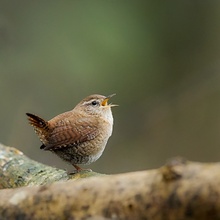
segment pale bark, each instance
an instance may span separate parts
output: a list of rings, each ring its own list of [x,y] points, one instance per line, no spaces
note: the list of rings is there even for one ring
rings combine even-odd
[[[75,180],[68,180],[69,176],[64,171],[60,171],[40,164],[42,172],[36,172],[40,179],[40,173],[44,172],[44,169],[52,169],[53,179],[44,183],[55,182],[50,184],[46,184],[39,186],[27,186],[14,189],[4,189],[0,190],[0,219],[75,219],[121,219],[132,220],[139,219],[162,220],[190,220],[194,219],[205,220],[213,220],[220,219],[220,163],[199,163],[186,161],[182,159],[173,159],[164,166],[158,169],[145,171],[107,176],[99,176]],[[14,183],[7,185],[11,186],[16,182],[15,186],[19,186],[19,180],[13,179],[19,177],[15,175],[10,176],[10,172],[15,168],[19,167],[21,170],[22,164],[11,166],[9,170],[6,163],[1,161],[2,170],[1,177],[1,182],[8,181]],[[32,185],[31,181],[32,177],[29,173],[23,172],[18,176],[23,175],[21,178],[26,181],[26,185]],[[11,157],[23,157],[20,152],[14,149],[10,149]],[[45,175],[50,179],[50,172],[42,175],[44,180],[37,183],[36,185],[42,184],[46,179]],[[2,160],[3,151],[5,151],[2,146],[0,154]],[[8,175],[3,175],[5,169]],[[58,177],[53,172],[58,172]],[[8,184],[0,184],[3,187]]]
[[[24,186],[37,185],[41,185],[51,183],[57,181],[82,178],[93,176],[97,176],[102,175],[97,173],[84,171],[74,175],[68,175],[66,171],[45,165],[37,162],[27,157],[20,151],[15,148],[6,146],[0,144],[0,189],[5,188],[14,188]]]

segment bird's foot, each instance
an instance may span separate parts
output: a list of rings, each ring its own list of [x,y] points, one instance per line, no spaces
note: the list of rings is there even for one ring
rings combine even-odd
[[[77,169],[75,170],[67,173],[70,175],[73,175],[79,173],[83,171],[89,172],[93,172],[92,171],[91,169],[85,169],[78,166],[74,164],[73,166]]]

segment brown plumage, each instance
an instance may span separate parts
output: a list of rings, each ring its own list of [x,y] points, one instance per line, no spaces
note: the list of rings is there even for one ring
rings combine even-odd
[[[82,169],[76,164],[89,164],[97,160],[101,155],[112,132],[113,122],[111,107],[116,105],[107,104],[108,99],[113,96],[91,95],[81,101],[73,110],[60,114],[48,121],[46,121],[38,116],[30,113],[26,113],[28,117],[29,123],[33,126],[35,131],[42,143],[41,149],[49,150],[55,153],[64,160],[71,163],[78,171]]]

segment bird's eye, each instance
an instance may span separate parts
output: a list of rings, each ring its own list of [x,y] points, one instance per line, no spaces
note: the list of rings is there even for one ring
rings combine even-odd
[[[90,103],[94,106],[98,105],[98,102],[97,101],[93,101]]]

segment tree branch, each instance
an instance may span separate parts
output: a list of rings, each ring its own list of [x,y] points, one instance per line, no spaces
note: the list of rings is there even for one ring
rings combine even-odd
[[[104,175],[93,172],[89,172],[85,171],[72,175],[68,175],[66,171],[48,166],[45,165],[32,160],[24,155],[23,153],[15,148],[11,147],[3,146],[5,145],[0,144],[0,189],[7,188],[14,188],[24,186],[42,185],[45,184],[52,183],[56,181],[65,181],[70,179],[87,178],[85,177]]]
[[[173,159],[164,166],[158,169],[153,170],[106,176],[98,176],[87,179],[61,181],[46,185],[23,187],[15,189],[6,189],[0,190],[0,213],[1,219],[87,219],[120,219],[132,220],[137,219],[166,220],[174,220],[179,219],[190,220],[194,219],[205,220],[210,219],[215,220],[220,219],[220,163],[212,163],[206,164],[186,161],[182,159]],[[47,168],[54,172],[58,172],[60,177],[52,180],[67,180],[69,177],[62,171],[52,168]],[[4,158],[5,163],[1,161],[2,171],[7,170],[8,173],[15,168],[17,169],[18,165],[10,165],[10,170],[8,170],[6,158]],[[21,153],[15,149],[8,148],[8,151],[20,158]],[[27,172],[22,172],[23,175],[29,175],[28,185],[31,183],[31,175]],[[28,161],[16,160],[21,163],[19,166]],[[48,175],[47,179],[51,177],[49,172],[43,175]],[[16,186],[18,186],[18,180],[14,180]],[[40,169],[44,172],[44,164]],[[24,176],[21,179],[28,179]],[[4,153],[0,153],[1,158]],[[35,171],[37,176],[39,171]],[[0,179],[7,177],[4,175]],[[9,177],[7,181],[11,181]]]

